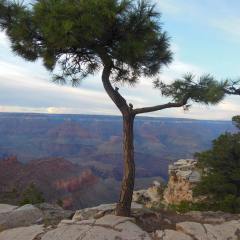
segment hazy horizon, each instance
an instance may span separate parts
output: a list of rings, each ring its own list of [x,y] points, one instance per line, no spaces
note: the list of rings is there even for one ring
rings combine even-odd
[[[98,114],[77,113],[57,113],[39,112],[17,112],[19,111],[14,112],[6,111],[4,112],[0,111],[0,115],[3,114],[17,114],[22,115],[20,114],[38,115],[48,115],[52,116],[63,115],[67,115],[72,116],[70,115],[77,116],[95,116],[99,117],[103,116],[110,117],[120,117],[121,119],[122,115],[120,114]],[[232,122],[232,119],[201,119],[193,118],[181,117],[177,117],[155,116],[143,115],[145,114],[141,115],[137,115],[136,118],[140,118],[159,119],[175,119],[184,120],[203,121],[213,121],[228,122]]]

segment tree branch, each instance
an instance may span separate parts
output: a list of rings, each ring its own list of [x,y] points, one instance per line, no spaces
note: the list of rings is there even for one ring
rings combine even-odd
[[[188,101],[191,98],[188,96],[186,96],[181,102],[173,103],[170,102],[166,104],[158,105],[150,107],[140,108],[134,109],[133,112],[135,115],[140,114],[151,112],[162,110],[168,108],[182,107],[182,106],[186,105]]]
[[[233,95],[240,95],[240,88],[238,89],[232,87],[228,89],[224,89],[224,91],[226,94]]]
[[[102,74],[102,80],[104,88],[107,93],[112,100],[118,108],[122,113],[124,116],[124,114],[128,114],[133,110],[129,108],[126,101],[118,91],[118,90],[113,88],[110,81],[110,76],[113,66],[113,64],[111,60],[106,53],[101,52],[100,54],[104,67]]]

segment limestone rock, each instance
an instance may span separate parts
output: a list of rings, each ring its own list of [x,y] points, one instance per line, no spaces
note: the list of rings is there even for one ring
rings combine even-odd
[[[150,197],[149,197],[146,189],[141,189],[143,190],[134,191],[133,194],[133,201],[139,203],[145,203],[150,201]]]
[[[204,225],[207,232],[207,236],[209,240],[216,240],[214,239],[220,240],[224,240],[228,239],[235,240],[239,240],[240,238],[240,221],[233,220],[233,221],[226,222],[218,225],[214,225],[206,224]]]
[[[73,220],[75,221],[79,221],[87,219],[91,219],[98,218],[99,215],[104,215],[106,213],[113,213],[116,207],[116,204],[103,204],[96,207],[90,208],[81,209],[75,212],[74,217],[73,215]]]
[[[189,212],[184,214],[184,216],[190,217],[192,220],[190,221],[199,222],[200,222],[208,224],[219,224],[230,221],[240,219],[240,216],[236,215],[238,214],[233,214],[219,211],[215,212],[211,211],[191,211]]]
[[[26,227],[22,227],[6,230],[2,232],[0,232],[0,240],[35,240],[37,236],[38,236],[44,232],[43,226],[41,225],[34,225],[32,226]]]
[[[186,234],[194,237],[194,239],[199,240],[209,240],[207,236],[207,233],[205,228],[202,224],[194,222],[184,222],[176,224],[176,229],[179,231],[181,231]]]
[[[184,233],[192,237],[193,239],[198,240],[225,240],[229,239],[234,240],[239,240],[240,238],[240,220],[231,220],[233,221],[228,221],[221,224],[202,224],[195,222],[184,222],[176,224],[176,230]]]
[[[192,190],[196,183],[200,181],[201,176],[199,171],[197,169],[196,164],[197,166],[197,162],[196,160],[188,159],[180,159],[173,164],[169,166],[169,179],[168,183],[167,188],[164,193],[164,199],[166,203],[174,204],[179,203],[183,201],[194,201],[193,197]]]
[[[61,222],[57,229],[52,230],[46,233],[42,238],[42,240],[80,240],[78,239],[85,240],[151,240],[150,236],[135,224],[132,219],[123,217],[119,217],[114,215],[107,215],[97,220],[87,220],[79,221],[72,223],[67,223]]]
[[[34,205],[39,209],[40,209],[43,215],[43,220],[46,225],[47,222],[47,225],[56,225],[63,219],[71,219],[74,214],[74,212],[69,210],[65,210],[56,204],[42,203],[40,204]]]
[[[76,221],[84,220],[89,219],[97,219],[104,216],[104,215],[114,213],[116,208],[116,203],[112,204],[104,204],[91,208],[87,208],[76,211],[76,212],[73,217],[73,220]],[[134,203],[133,201],[131,208],[134,211],[138,210],[143,208],[144,207],[140,204]]]
[[[96,221],[95,223],[98,225],[107,226],[111,226],[109,227],[114,228],[118,225],[122,223],[129,222],[134,222],[134,219],[133,218],[125,217],[121,217],[114,215],[108,215],[104,216],[104,217],[97,220]]]
[[[161,230],[163,231],[158,230],[158,232],[157,230],[154,236],[156,239],[163,240],[192,240],[194,239],[189,236],[181,232],[179,232],[172,230]]]
[[[36,207],[32,205],[28,204],[21,207],[15,208],[14,207],[12,211],[6,213],[2,213],[5,215],[1,215],[0,213],[0,225],[2,229],[6,229],[19,227],[24,226],[29,226],[38,223],[43,220],[43,215],[41,211]]]
[[[17,206],[5,204],[0,204],[0,215],[6,213],[8,213],[17,208],[19,207]]]
[[[144,204],[145,206],[150,207],[156,203],[158,203],[162,200],[163,196],[163,192],[164,188],[162,184],[160,182],[156,181],[154,181],[152,185],[152,186],[145,190],[141,190],[135,191],[133,193],[133,202]]]

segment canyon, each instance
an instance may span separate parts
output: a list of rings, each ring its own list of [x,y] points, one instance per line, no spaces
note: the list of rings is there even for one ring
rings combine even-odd
[[[46,201],[54,203],[60,200],[66,209],[75,209],[94,206],[101,203],[117,202],[119,189],[122,174],[122,141],[121,118],[117,116],[71,115],[59,115],[20,113],[0,113],[0,177],[1,181],[0,192],[0,201],[12,204],[17,204],[19,192],[23,191],[30,183],[34,183],[43,194]],[[168,165],[180,158],[192,158],[195,152],[201,151],[210,147],[211,141],[225,131],[235,131],[234,127],[230,121],[206,121],[186,119],[156,118],[140,117],[136,119],[135,128],[136,190],[146,188],[153,180],[168,181]]]

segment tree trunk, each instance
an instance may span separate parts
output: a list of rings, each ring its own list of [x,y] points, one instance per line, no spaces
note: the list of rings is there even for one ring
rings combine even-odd
[[[135,113],[133,111],[132,107],[128,106],[126,101],[121,95],[118,91],[118,89],[113,89],[109,79],[110,73],[111,75],[112,64],[106,55],[103,55],[102,58],[105,66],[102,75],[102,79],[103,85],[105,89],[109,96],[121,112],[123,116],[123,148],[124,168],[122,184],[119,202],[118,202],[116,210],[116,215],[121,216],[130,216],[131,212],[131,206],[133,190],[134,189],[135,171],[134,156],[133,129]]]
[[[130,216],[131,212],[131,208],[132,196],[134,188],[135,173],[134,152],[134,132],[133,134],[134,119],[135,115],[130,113],[124,114],[123,115],[123,147],[124,167],[123,178],[122,183],[120,197],[116,210],[116,215],[121,216]]]

